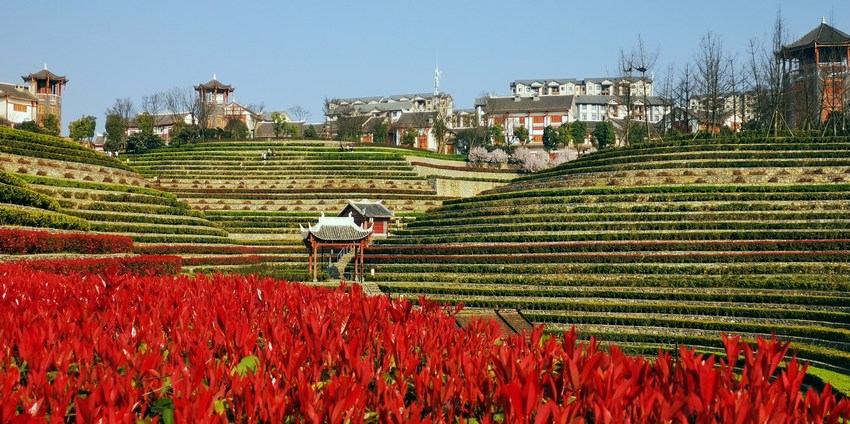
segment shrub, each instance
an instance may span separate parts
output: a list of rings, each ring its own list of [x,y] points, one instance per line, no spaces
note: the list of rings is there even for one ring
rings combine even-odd
[[[4,229],[0,229],[0,254],[16,254],[69,253],[98,254],[133,252],[133,238],[123,236],[70,233],[51,233],[43,231],[35,231]]]

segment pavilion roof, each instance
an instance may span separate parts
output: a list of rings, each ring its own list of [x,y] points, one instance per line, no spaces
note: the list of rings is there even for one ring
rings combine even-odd
[[[37,72],[29,74],[21,77],[25,81],[29,81],[33,79],[39,80],[46,79],[66,82],[67,84],[68,80],[65,76],[60,76],[53,73],[45,68]]]
[[[850,44],[850,35],[847,34],[823,22],[821,24],[805,35],[796,41],[782,48],[782,53],[787,53],[808,48],[812,48],[816,45],[829,45]]]
[[[372,234],[372,229],[363,229],[355,223],[353,216],[335,217],[328,217],[322,216],[315,225],[306,228],[300,226],[302,237],[305,241],[312,235],[321,241],[332,242],[336,241],[341,242],[356,242],[364,239]]]
[[[207,91],[219,90],[220,91],[234,91],[231,85],[227,85],[222,83],[216,79],[212,79],[206,83],[199,84],[198,86],[195,86],[195,90],[199,90],[203,89]]]

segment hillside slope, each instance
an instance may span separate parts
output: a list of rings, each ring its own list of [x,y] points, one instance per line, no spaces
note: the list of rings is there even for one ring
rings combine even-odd
[[[644,352],[681,343],[711,348],[725,331],[750,337],[776,335],[793,342],[801,357],[846,375],[850,374],[850,192],[850,139],[803,139],[763,140],[728,139],[674,141],[602,152],[529,177],[472,198],[451,201],[417,219],[395,237],[380,241],[368,251],[367,266],[376,270],[375,280],[383,291],[398,296],[426,295],[441,300],[488,308],[518,308],[528,321],[547,324],[549,331],[560,331],[576,325],[584,337],[594,336]]]

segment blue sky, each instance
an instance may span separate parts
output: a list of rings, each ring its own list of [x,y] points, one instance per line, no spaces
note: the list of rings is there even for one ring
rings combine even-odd
[[[819,24],[822,16],[837,28],[850,33],[850,1],[794,0],[715,0],[708,2],[661,0],[638,2],[616,1],[518,1],[438,0],[413,2],[373,0],[367,2],[285,1],[99,1],[44,0],[33,6],[21,1],[4,7],[4,34],[16,41],[6,43],[0,67],[0,82],[20,83],[20,75],[39,70],[46,62],[51,70],[70,79],[63,98],[63,135],[70,121],[88,114],[95,115],[102,130],[105,110],[117,98],[130,97],[138,105],[145,94],[208,81],[215,72],[220,81],[235,86],[235,99],[244,104],[264,102],[267,110],[283,110],[298,104],[311,111],[308,121],[321,122],[323,98],[398,94],[432,91],[436,58],[443,73],[441,89],[453,96],[456,108],[468,108],[482,91],[505,95],[514,79],[570,77],[582,78],[615,74],[620,49],[630,50],[640,34],[648,48],[658,49],[657,75],[670,64],[680,65],[692,60],[701,36],[710,31],[721,36],[728,51],[744,53],[749,39],[767,40],[780,8],[792,37],[801,36]]]

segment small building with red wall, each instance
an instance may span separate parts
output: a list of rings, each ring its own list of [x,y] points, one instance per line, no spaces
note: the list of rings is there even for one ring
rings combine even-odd
[[[379,200],[374,202],[364,199],[361,201],[349,201],[349,203],[338,216],[352,216],[356,224],[363,228],[372,228],[373,235],[380,236],[388,236],[390,225],[390,221],[395,213],[391,211]]]

